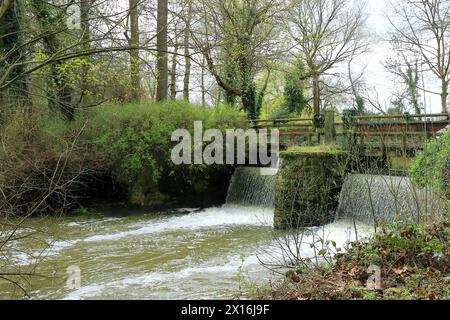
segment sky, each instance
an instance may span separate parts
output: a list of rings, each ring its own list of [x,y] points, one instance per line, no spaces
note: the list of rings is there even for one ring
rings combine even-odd
[[[390,23],[386,15],[388,11],[389,3],[395,4],[396,0],[367,0],[367,12],[369,16],[367,20],[367,27],[370,32],[376,35],[378,41],[372,44],[370,52],[363,55],[360,59],[359,64],[366,67],[366,81],[368,86],[376,88],[377,92],[379,93],[382,104],[388,106],[395,88],[393,77],[383,65],[383,61],[387,59],[391,53],[391,49],[386,40],[391,29]],[[426,103],[427,113],[440,113],[440,97],[436,95],[421,93],[421,97]],[[426,87],[430,89],[433,88],[439,92],[439,88],[432,79],[427,79]]]

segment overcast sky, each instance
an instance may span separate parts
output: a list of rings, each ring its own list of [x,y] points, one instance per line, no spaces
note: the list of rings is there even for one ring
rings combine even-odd
[[[376,88],[380,95],[382,102],[387,106],[395,89],[394,80],[393,76],[384,68],[383,63],[391,54],[391,49],[386,40],[391,29],[390,23],[387,17],[389,2],[395,4],[396,0],[367,0],[367,12],[369,15],[367,22],[368,29],[377,36],[378,41],[372,45],[371,51],[360,58],[360,65],[366,65],[366,81],[368,85]],[[440,112],[440,97],[436,95],[421,93],[421,100],[426,102],[427,112]],[[438,92],[440,87],[428,78],[426,84],[427,88],[435,88]]]

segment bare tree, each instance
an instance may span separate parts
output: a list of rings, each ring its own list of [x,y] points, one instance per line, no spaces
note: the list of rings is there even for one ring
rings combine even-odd
[[[417,56],[407,56],[405,52],[401,50],[397,50],[397,55],[387,60],[385,66],[387,70],[400,80],[400,91],[397,95],[398,101],[405,105],[405,109],[409,109],[412,108],[415,114],[421,114],[423,107],[420,101],[420,82],[422,75],[419,69],[419,60]]]
[[[187,9],[187,13],[185,19],[184,41],[183,46],[184,46],[185,70],[184,76],[183,95],[184,100],[189,102],[190,98],[190,92],[189,94],[190,85],[191,67],[190,46],[190,42],[191,24],[193,11],[192,8],[192,1],[188,0]]]
[[[129,44],[132,49],[130,51],[130,76],[131,80],[132,100],[135,102],[139,102],[140,98],[140,86],[139,63],[139,23],[138,4],[138,0],[129,0],[130,29],[131,36],[128,38]]]
[[[441,112],[447,112],[447,103],[450,78],[450,0],[402,0],[391,4],[391,10],[393,14],[390,20],[391,25],[394,27],[395,31],[390,39],[401,45],[405,51],[409,51],[421,57],[422,63],[428,68],[424,71],[430,71],[440,80],[441,91],[438,93],[441,98]]]
[[[168,93],[168,40],[167,42],[168,34],[168,0],[158,0],[157,19],[157,80],[158,84],[157,88],[156,99],[158,101],[163,101],[167,99]]]
[[[315,114],[320,113],[321,97],[321,78],[329,72],[332,68],[357,56],[368,48],[363,35],[363,29],[365,21],[364,6],[361,2],[355,3],[349,0],[295,0],[290,9],[287,30],[301,52],[301,56],[309,70],[309,76],[312,80],[313,94],[313,109]]]

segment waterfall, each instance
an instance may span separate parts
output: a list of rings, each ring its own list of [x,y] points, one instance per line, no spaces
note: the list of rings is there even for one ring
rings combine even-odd
[[[429,190],[419,187],[415,184],[407,177],[360,174],[348,175],[344,182],[340,196],[339,206],[337,212],[337,218],[351,218],[369,224],[385,222],[391,222],[397,219],[405,220],[411,219],[415,221],[425,218],[431,214],[435,214],[443,212],[444,206],[440,199]]]
[[[231,180],[226,201],[226,206],[240,205],[241,206],[252,206],[257,207],[272,208],[274,204],[274,191],[277,169],[272,169],[252,167],[238,167],[235,171]],[[267,172],[271,170],[273,172]]]

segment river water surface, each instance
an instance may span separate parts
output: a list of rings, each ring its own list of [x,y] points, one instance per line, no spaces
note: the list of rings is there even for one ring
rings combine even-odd
[[[38,231],[34,237],[18,240],[8,246],[4,255],[0,257],[0,264],[11,270],[33,272],[41,276],[31,277],[27,290],[31,299],[230,299],[238,296],[245,298],[245,288],[242,284],[249,281],[265,285],[271,277],[281,278],[262,265],[259,261],[273,262],[274,257],[280,256],[280,243],[288,233],[273,231],[273,208],[267,201],[268,188],[247,188],[237,172],[230,188],[230,198],[225,206],[180,214],[176,211],[160,213],[142,212],[132,214],[126,209],[115,210],[114,214],[103,212],[104,216],[96,218],[69,217],[61,218],[37,218],[28,220],[28,225]],[[314,234],[336,241],[338,246],[355,237],[352,223],[348,221],[338,221],[322,228],[310,229],[311,233],[305,237],[302,248],[303,256],[312,256],[314,252],[309,245]],[[0,298],[19,297],[21,293],[5,282],[0,282]],[[79,285],[75,288],[67,285],[68,269],[80,271]],[[369,233],[369,226],[359,225],[358,235]],[[249,196],[252,190],[264,190],[259,196]],[[272,184],[271,178],[262,178],[262,184]],[[259,184],[252,177],[251,185]]]

